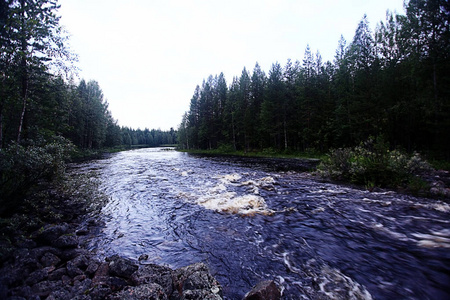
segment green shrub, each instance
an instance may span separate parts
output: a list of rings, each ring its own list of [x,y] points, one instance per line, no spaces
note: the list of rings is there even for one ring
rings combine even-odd
[[[0,149],[0,202],[1,206],[0,213],[1,213],[13,206],[17,205],[32,188],[42,181],[51,181],[62,177],[65,171],[65,162],[69,157],[74,148],[72,142],[60,137],[56,137],[51,141],[42,145],[37,145],[32,142],[28,141],[27,146],[14,143],[3,149]]]
[[[408,155],[397,150],[390,151],[389,146],[381,137],[375,138],[370,138],[356,147],[352,148],[344,148],[332,150],[328,156],[322,162],[318,168],[318,172],[323,176],[329,177],[341,180],[345,180],[370,187],[379,186],[393,187],[400,186],[407,186],[411,180],[417,182],[416,177],[428,172],[433,168],[416,153]]]

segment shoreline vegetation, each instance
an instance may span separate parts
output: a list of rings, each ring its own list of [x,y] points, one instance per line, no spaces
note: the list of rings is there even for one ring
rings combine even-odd
[[[224,151],[220,149],[202,150],[189,150],[183,149],[177,151],[198,155],[225,157],[238,157],[250,159],[264,159],[269,164],[271,159],[290,161],[283,168],[299,171],[309,172],[319,180],[326,180],[341,184],[349,184],[372,191],[382,189],[387,189],[418,196],[450,200],[450,162],[443,160],[435,160],[430,163],[417,152],[412,153],[396,150],[391,150],[381,137],[371,138],[356,147],[334,149],[324,155],[316,152],[300,152],[294,153],[278,152],[271,150],[256,152],[232,151]],[[306,165],[300,162],[309,162]]]

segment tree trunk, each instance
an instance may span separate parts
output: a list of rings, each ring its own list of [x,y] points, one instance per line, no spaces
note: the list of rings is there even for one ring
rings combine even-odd
[[[27,64],[27,60],[26,55],[28,46],[26,36],[22,32],[21,45],[22,54],[21,63],[21,73],[22,71],[21,78],[21,89],[22,109],[20,117],[17,138],[17,142],[20,143],[23,129],[24,116],[25,116],[27,100],[28,92],[28,79]],[[22,13],[21,20],[22,30],[26,31],[25,30],[25,1],[23,0],[21,2]]]
[[[0,108],[0,149],[4,148],[3,147],[3,105],[1,105]]]

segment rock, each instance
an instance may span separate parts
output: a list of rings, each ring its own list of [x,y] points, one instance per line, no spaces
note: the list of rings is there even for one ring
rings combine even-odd
[[[27,286],[23,286],[15,288],[9,291],[12,297],[7,298],[5,298],[9,300],[10,299],[38,299],[40,298],[36,295],[33,295],[33,291],[32,291],[31,287]]]
[[[222,299],[222,288],[215,278],[211,275],[207,266],[203,263],[198,263],[175,270],[173,278],[174,282],[174,285],[182,299]]]
[[[57,256],[54,254],[50,252],[46,252],[41,258],[40,261],[44,267],[55,266],[62,260]]]
[[[79,255],[70,261],[73,265],[83,270],[85,270],[87,267],[89,263],[89,261],[86,257],[85,255]]]
[[[100,264],[99,262],[92,260],[90,260],[86,269],[85,272],[87,275],[92,276],[97,270]]]
[[[139,260],[137,261],[148,260],[148,257],[150,257],[146,254],[141,254],[138,259]]]
[[[219,295],[210,291],[206,290],[188,290],[184,292],[183,297],[182,299],[202,300],[222,300],[222,297]]]
[[[50,246],[39,246],[41,247],[34,248],[30,250],[30,256],[34,257],[38,259],[41,259],[46,253],[50,253],[59,257],[61,254],[61,250],[58,249]]]
[[[68,224],[64,223],[56,225],[54,225],[50,224],[46,225],[40,230],[37,232],[36,239],[38,242],[45,243],[50,243],[54,241],[60,236],[64,234],[68,233],[69,228]]]
[[[61,280],[62,276],[67,274],[66,268],[60,268],[53,271],[48,274],[48,280],[54,281],[58,280]]]
[[[122,291],[117,292],[110,296],[111,300],[142,300],[146,299],[163,300],[167,300],[168,298],[164,291],[164,289],[159,285],[155,283],[144,284],[139,286],[133,287],[128,287]]]
[[[25,283],[30,286],[35,284],[48,278],[48,274],[47,270],[43,269],[41,269],[36,271],[35,271],[28,275],[27,279],[26,279]]]
[[[92,299],[108,299],[108,297],[106,297],[112,293],[112,292],[111,288],[108,286],[102,286],[96,285],[90,289],[88,294],[91,298]]]
[[[77,296],[72,298],[83,299],[91,299],[89,298],[78,298],[78,297],[83,296],[85,296],[89,291],[90,287],[92,283],[90,279],[84,279],[86,280],[78,281],[74,281],[74,284],[72,289],[72,293]]]
[[[80,268],[75,265],[73,261],[68,261],[66,267],[68,277],[69,275],[72,278],[76,277],[76,276],[84,274],[83,273],[83,272]]]
[[[47,297],[52,291],[56,289],[57,284],[55,282],[49,281],[42,281],[38,283],[37,283],[31,287],[31,289],[34,295],[36,295],[40,297]]]
[[[108,278],[108,282],[107,282],[112,291],[117,291],[121,290],[125,287],[128,286],[128,282],[124,279],[119,277],[114,277],[114,276]]]
[[[73,298],[73,297],[69,289],[67,288],[62,287],[58,289],[51,292],[49,296],[45,299],[48,300],[60,300],[69,299]]]
[[[150,265],[145,265],[141,266],[137,271],[132,274],[131,279],[134,285],[139,285],[149,283],[156,283],[160,285],[164,290],[167,295],[171,295],[173,291],[173,285],[172,274],[173,270],[167,267],[157,265],[153,264],[148,264]]]
[[[64,261],[68,261],[75,258],[76,257],[81,255],[90,256],[89,250],[88,252],[87,250],[80,248],[67,248],[69,249],[64,249],[64,251],[62,251],[60,256],[59,257]]]
[[[62,283],[67,286],[70,285],[71,285],[72,281],[72,279],[67,275],[62,275],[61,280]]]
[[[93,287],[94,286],[107,286],[109,271],[109,264],[105,262],[99,265],[92,280]]]
[[[111,274],[120,277],[125,278],[129,278],[138,268],[138,267],[132,260],[123,258],[118,256],[119,255],[115,255],[109,258],[108,257],[109,262],[109,266]]]
[[[274,300],[281,299],[281,293],[278,287],[275,283],[275,282],[271,280],[266,280],[268,281],[263,281],[254,286],[250,292],[245,295],[244,300]]]
[[[79,236],[84,236],[89,234],[89,230],[85,227],[83,227],[75,231],[76,235]]]
[[[54,247],[61,248],[76,248],[78,245],[78,240],[76,236],[72,235],[68,234],[70,235],[65,234],[60,236],[55,240],[51,243]]]

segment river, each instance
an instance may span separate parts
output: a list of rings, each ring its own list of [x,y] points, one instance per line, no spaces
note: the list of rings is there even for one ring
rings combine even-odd
[[[161,264],[176,268],[200,261],[205,262],[223,287],[225,299],[239,299],[259,281],[273,278],[281,287],[284,299],[450,299],[450,205],[442,201],[404,195],[389,191],[374,192],[320,181],[306,173],[279,169],[276,162],[247,161],[240,159],[196,156],[161,148],[121,152],[102,159],[76,165],[77,172],[90,172],[101,180],[101,190],[110,198],[99,217],[105,219],[105,227],[90,241],[89,248],[102,256],[116,254],[135,259],[144,253],[150,256],[146,263]]]

